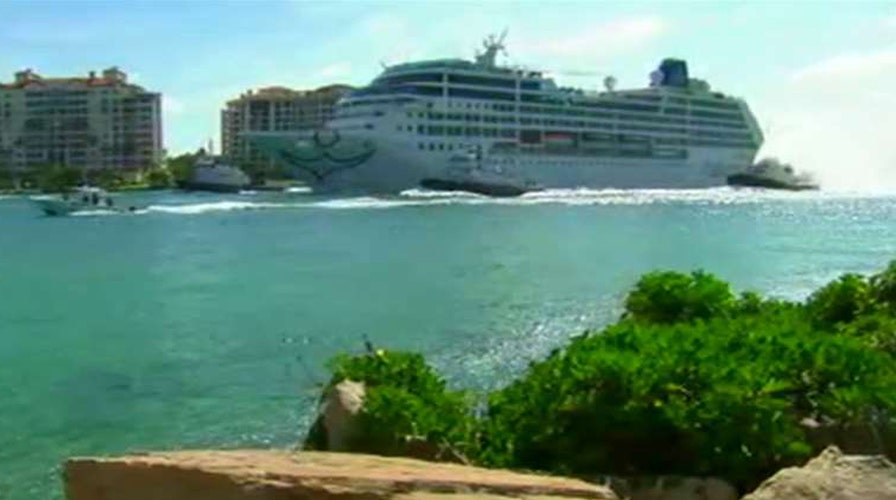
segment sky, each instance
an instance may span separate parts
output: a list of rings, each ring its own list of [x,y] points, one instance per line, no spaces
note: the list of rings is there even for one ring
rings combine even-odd
[[[172,154],[196,149],[211,139],[218,145],[220,111],[226,101],[251,88],[276,85],[307,89],[331,83],[367,84],[388,64],[435,57],[472,58],[486,35],[507,29],[507,54],[499,61],[548,72],[562,85],[599,89],[605,76],[616,76],[619,89],[646,86],[650,73],[664,56],[687,59],[692,76],[707,80],[715,90],[747,99],[766,135],[761,155],[774,155],[816,175],[825,184],[847,188],[896,187],[896,2],[730,1],[475,1],[234,0],[226,1],[198,0],[0,0],[0,81],[10,81],[15,71],[29,67],[46,76],[82,74],[117,64],[134,82],[163,94],[164,147]]]

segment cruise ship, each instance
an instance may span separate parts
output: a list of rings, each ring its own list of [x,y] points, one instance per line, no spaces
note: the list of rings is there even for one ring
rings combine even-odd
[[[263,151],[286,165],[318,191],[345,190],[373,193],[395,193],[420,186],[422,181],[447,176],[459,158],[476,158],[477,167],[539,189],[572,188],[696,188],[724,185],[728,176],[751,165],[763,141],[761,130],[745,101],[711,90],[707,82],[689,77],[686,61],[667,58],[650,75],[649,87],[617,90],[612,76],[604,79],[605,90],[592,91],[560,86],[542,72],[496,64],[497,56],[504,48],[502,37],[488,36],[475,60],[439,59],[388,66],[369,85],[352,92],[338,102],[333,116],[322,129],[301,133],[279,132],[251,132],[245,136]]]

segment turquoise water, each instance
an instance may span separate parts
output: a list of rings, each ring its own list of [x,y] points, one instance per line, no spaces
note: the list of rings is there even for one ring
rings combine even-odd
[[[618,316],[621,296],[641,273],[656,268],[709,269],[742,288],[798,299],[839,272],[873,272],[896,256],[896,194],[764,193],[725,189],[698,191],[590,191],[552,192],[513,201],[412,192],[396,198],[323,199],[306,194],[191,195],[168,193],[124,195],[123,203],[149,206],[135,215],[90,214],[67,218],[43,218],[22,198],[0,199],[0,499],[59,498],[58,464],[67,456],[166,448],[292,445],[298,441],[311,416],[314,383],[325,378],[324,361],[336,351],[361,349],[363,334],[379,345],[425,351],[455,384],[481,389],[498,386],[525,366],[585,327],[599,325]]]

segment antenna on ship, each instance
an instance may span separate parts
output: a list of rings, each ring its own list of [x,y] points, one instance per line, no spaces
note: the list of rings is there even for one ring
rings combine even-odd
[[[506,27],[502,32],[498,38],[493,34],[487,36],[485,40],[482,41],[484,51],[476,56],[476,63],[488,67],[495,67],[496,57],[499,52],[507,56],[507,52],[504,43],[508,30]]]

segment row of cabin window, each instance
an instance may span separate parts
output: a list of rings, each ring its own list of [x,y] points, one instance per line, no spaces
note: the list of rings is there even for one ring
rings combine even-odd
[[[658,113],[652,113],[648,115],[643,115],[624,113],[612,113],[564,107],[531,106],[523,105],[519,107],[519,111],[525,113],[542,113],[550,115],[558,115],[592,117],[611,119],[646,119],[650,121],[655,121],[669,123],[683,123],[688,113],[684,109],[672,108],[665,108],[663,113],[676,115],[671,117],[662,116]],[[699,124],[732,128],[747,128],[742,114],[722,114],[697,110],[691,110],[690,116],[716,119],[718,122],[701,121]],[[428,115],[421,113],[417,114],[420,118],[427,117],[431,119],[441,119],[447,115],[447,119],[464,119],[471,120],[470,115],[455,114],[453,118],[450,113],[446,114],[433,112]],[[515,105],[503,105],[495,104],[490,107],[496,111],[505,111],[512,112],[516,110]],[[468,109],[478,109],[478,103],[466,103]],[[489,104],[483,104],[484,109],[489,109]],[[413,113],[408,112],[408,117],[413,117]]]
[[[447,83],[452,84],[472,85],[510,89],[516,89],[516,80],[450,74]],[[739,111],[740,107],[738,103],[725,100],[670,98],[672,102],[683,105],[700,106],[726,110]],[[448,96],[510,100],[516,100],[514,95],[501,92],[497,93],[473,89],[448,88]],[[384,79],[385,82],[393,84],[416,83],[443,83],[442,74],[418,74],[416,75],[402,75]],[[553,95],[526,95],[521,96],[521,100],[531,102],[555,102],[559,104],[563,104],[563,99]],[[626,103],[607,103],[610,110],[615,106],[624,106],[616,109],[640,110],[653,111],[650,104]],[[524,80],[520,82],[521,89],[536,91],[541,88],[540,82],[535,80],[529,81]],[[417,86],[413,90],[426,94],[437,95],[441,94],[441,87],[425,87]],[[628,95],[623,98],[653,101],[660,101],[660,96],[640,96]],[[597,103],[596,107],[602,107],[602,103]]]
[[[435,126],[425,127],[420,124],[417,128],[418,135],[422,135],[441,136],[445,135],[449,136],[488,137],[516,137],[516,129],[475,128],[465,127],[447,127]]]
[[[660,111],[660,106],[656,104],[610,101],[596,101],[570,100],[552,95],[534,94],[519,94],[519,101],[526,103],[540,103],[561,106],[569,105],[588,108],[656,113]],[[517,101],[517,94],[515,93],[468,89],[448,87],[447,92],[448,97],[491,100]],[[726,118],[731,118],[733,113],[739,113],[740,109],[736,103],[731,103],[726,112],[693,109],[693,106],[705,104],[698,101],[692,101],[691,114],[695,116]],[[413,86],[410,90],[421,95],[442,96],[442,87]],[[666,106],[667,112],[675,114],[687,114],[687,108]]]
[[[473,85],[488,87],[507,88],[512,89],[516,88],[517,83],[517,79],[499,78],[454,74],[447,74],[447,81],[452,84]],[[444,81],[445,73],[416,73],[386,77],[378,79],[374,82],[377,85],[400,85],[412,83],[440,83]],[[542,86],[539,80],[519,80],[520,88],[528,90],[537,90]]]
[[[422,143],[418,143],[418,149],[423,150],[436,151],[434,150],[443,151],[452,151],[456,148],[459,150],[467,150],[472,147],[472,145],[459,143]]]
[[[586,153],[594,153],[601,152],[609,154],[617,154],[621,156],[666,157],[667,158],[687,158],[689,152],[685,149],[675,150],[655,150],[649,147],[634,149],[629,148],[615,149],[612,147],[601,147],[597,149],[593,148],[583,147],[576,150]],[[471,145],[448,143],[424,143],[418,143],[418,149],[422,151],[453,151],[454,149],[463,150],[469,149]],[[748,148],[753,146],[734,143],[712,143],[691,141],[690,145],[695,146],[706,146],[740,148]]]
[[[633,115],[595,111],[588,109],[582,109],[582,107],[588,108],[594,106],[583,106],[580,104],[576,104],[571,107],[566,106],[524,105],[520,106],[520,111],[539,112],[554,112],[558,114],[565,114],[573,116],[592,116],[611,117],[617,114],[620,116],[633,116]],[[739,123],[743,123],[743,115],[740,113],[718,113],[710,111],[705,111],[691,108],[690,115],[725,120],[733,120]],[[689,114],[686,108],[667,106],[662,108],[662,113],[667,114],[685,116]],[[659,117],[659,112],[657,107],[653,106],[649,112],[653,116]],[[624,111],[629,111],[646,112],[643,109],[621,109]]]
[[[733,142],[743,146],[754,146],[752,139],[748,134],[732,134],[708,131],[694,131],[689,134],[679,132],[684,138],[667,139],[650,136],[633,136],[619,133],[617,137],[634,137],[644,140],[657,140],[664,144],[683,144],[719,140],[716,142]],[[445,136],[490,137],[516,137],[516,129],[501,129],[470,127],[433,126],[425,127],[418,124],[417,131],[418,135]],[[643,128],[633,127],[620,127],[615,130],[630,132],[647,131]],[[604,134],[592,134],[584,133],[584,138],[593,138],[597,137],[612,138],[612,135]],[[533,130],[521,130],[521,133],[532,134],[540,134],[541,131]],[[563,133],[577,133],[570,131],[563,131]],[[410,126],[406,130],[411,131]]]
[[[447,78],[448,83],[467,85],[475,85],[488,87],[511,88],[516,88],[517,79],[455,74],[451,73]],[[445,73],[435,72],[437,73],[419,73],[400,75],[382,78],[375,81],[374,85],[386,84],[431,83],[441,83],[445,81]],[[690,101],[710,107],[736,109],[738,104],[722,100],[717,101],[701,99],[690,99],[678,97],[674,97],[669,99],[677,103],[686,104]],[[538,90],[541,86],[541,80],[520,80],[521,89],[530,90]],[[657,101],[661,100],[662,96],[648,95],[625,95],[624,98]]]
[[[538,121],[526,118],[520,118],[520,125],[538,125],[558,127],[565,127],[594,128],[655,132],[686,135],[697,137],[710,137],[740,140],[752,140],[752,136],[747,133],[743,133],[700,129],[674,128],[630,124],[594,123],[587,123],[580,121],[546,120],[542,123]],[[478,127],[429,126],[417,125],[418,134],[439,135],[445,130],[456,130],[455,135],[478,135]],[[402,131],[402,126],[398,125],[398,130]],[[483,131],[492,130],[488,128],[482,128]],[[412,131],[409,125],[407,130]]]
[[[682,126],[692,125],[746,130],[746,125],[742,119],[738,123],[724,122],[714,122],[703,120],[692,120],[688,121],[684,118],[670,118],[659,116],[648,117],[626,114],[591,113],[591,118],[595,117],[613,120],[638,120],[650,122],[665,123]],[[418,113],[417,117],[433,120],[446,120],[482,122],[489,123],[515,123],[515,117],[504,115],[485,115],[454,113],[428,112],[430,113]],[[545,124],[552,125],[586,126],[583,121],[560,121],[545,120]],[[524,124],[535,123],[541,123],[543,115],[535,118],[521,117],[520,122]],[[538,112],[522,106],[520,112]],[[408,117],[413,118],[415,113],[407,112]],[[588,127],[594,122],[588,122]]]

